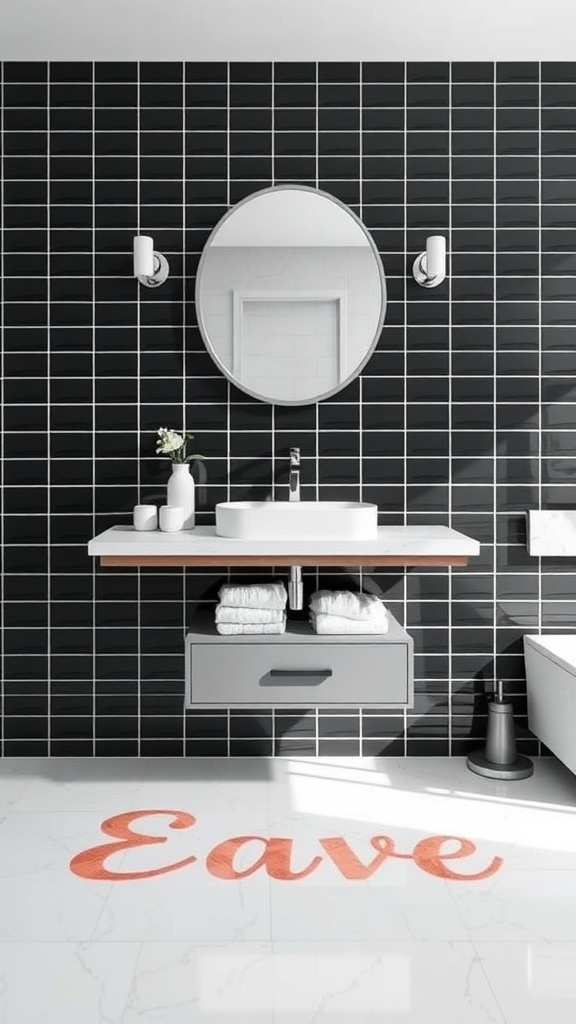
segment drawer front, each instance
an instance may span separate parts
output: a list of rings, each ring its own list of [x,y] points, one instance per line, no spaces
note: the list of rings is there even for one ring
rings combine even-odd
[[[285,645],[260,643],[239,645],[202,643],[190,645],[188,656],[188,697],[190,705],[208,704],[227,707],[236,704],[279,706],[284,704],[301,705],[323,705],[406,704],[409,698],[410,654],[408,644],[289,644]]]

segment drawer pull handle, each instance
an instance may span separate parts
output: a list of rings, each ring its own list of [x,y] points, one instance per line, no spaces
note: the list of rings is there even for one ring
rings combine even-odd
[[[325,669],[272,669],[270,672],[270,676],[278,678],[303,677],[320,677],[325,678],[333,675],[332,669],[327,668]]]

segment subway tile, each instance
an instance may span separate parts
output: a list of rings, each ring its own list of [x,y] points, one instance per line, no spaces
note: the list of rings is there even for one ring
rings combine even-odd
[[[202,62],[194,61],[185,65],[185,77],[187,82],[215,82],[226,83],[228,76],[227,64],[223,62]]]
[[[46,62],[38,61],[5,61],[3,65],[3,79],[5,83],[13,82],[20,83],[47,82],[48,74],[48,66]],[[68,65],[72,69],[75,65]],[[84,69],[87,65],[82,65]]]
[[[452,64],[452,78],[453,82],[492,82],[494,79],[494,64],[491,62],[456,62]]]
[[[543,65],[542,114],[538,111],[539,69],[535,62],[401,63],[188,63],[182,83],[182,63],[96,63],[93,89],[91,63],[50,65],[50,120],[45,65],[8,64],[5,76],[4,301],[6,403],[4,407],[6,663],[6,752],[45,752],[49,733],[52,756],[122,754],[231,756],[317,754],[317,717],[278,716],[274,742],[268,713],[232,714],[230,743],[227,715],[182,714],[181,632],[185,592],[213,602],[222,576],[173,573],[142,572],[138,607],[135,573],[102,571],[93,580],[84,546],[93,523],[129,522],[131,505],[141,496],[160,501],[166,476],[152,455],[136,460],[139,429],[151,451],[158,422],[180,425],[183,407],[208,457],[208,484],[198,512],[202,523],[213,522],[213,502],[225,498],[284,497],[288,448],[297,443],[303,449],[303,497],[358,499],[361,465],[364,499],[378,503],[382,522],[449,522],[483,541],[481,556],[453,577],[452,751],[469,736],[468,689],[497,656],[523,687],[519,621],[535,614],[539,575],[524,550],[524,510],[537,502],[537,457],[542,446],[543,502],[558,507],[575,499],[568,466],[574,454],[573,340],[575,252],[574,65]],[[230,205],[271,184],[274,180],[318,185],[361,214],[382,254],[389,284],[386,328],[362,379],[317,407],[273,407],[246,399],[213,369],[182,291],[193,300],[195,271],[209,231]],[[357,713],[319,714],[320,753],[355,756],[361,752],[377,755],[445,752],[447,736],[447,572],[442,568],[420,573],[378,573],[391,606],[417,639],[418,704],[404,731],[404,714],[364,715],[362,734]],[[173,276],[161,294],[136,292],[127,265],[139,208],[142,226],[169,255]],[[410,280],[410,263],[431,231],[447,233],[450,226],[450,279],[435,293],[424,293]],[[562,564],[541,575],[545,622],[562,627],[572,571]],[[51,373],[51,634],[47,632],[48,488],[46,484],[48,365]],[[26,659],[19,653],[21,605],[36,624]],[[46,643],[51,642],[52,731],[46,731]],[[92,727],[92,611],[96,613],[96,729]],[[500,606],[495,646],[491,621],[494,585]],[[497,498],[497,562],[491,527]],[[30,353],[34,353],[37,376],[26,380]],[[542,183],[537,136],[542,117]],[[46,162],[48,124],[51,130],[49,170]],[[93,426],[98,461],[92,469]],[[23,489],[22,474],[38,483]]]
[[[379,107],[404,107],[405,99],[405,91],[403,86],[399,84],[365,84],[362,91],[363,103],[366,108]],[[343,106],[348,104],[333,104],[337,106]]]
[[[521,61],[517,62],[498,62],[496,77],[498,82],[538,82],[539,78],[539,66],[537,62]]]
[[[402,62],[395,62],[388,61],[384,62],[369,62],[361,65],[361,70],[362,78],[365,83],[376,82],[382,83],[395,82],[403,82],[405,78],[405,64]]]
[[[551,82],[576,83],[576,62],[566,62],[556,61],[554,62],[543,62],[541,69],[541,77],[543,82]]]
[[[544,131],[542,134],[542,153],[544,157],[553,156],[573,156],[576,152],[576,131]]]
[[[480,108],[485,107],[492,108],[494,103],[494,89],[492,84],[461,84],[454,78],[454,83],[452,87],[452,103],[453,107],[467,107]]]
[[[494,127],[494,113],[492,107],[480,108],[473,108],[466,106],[454,107],[450,110],[451,123],[451,127],[454,132],[463,131],[493,131]]]
[[[279,62],[274,65],[274,79],[276,83],[316,82],[316,66],[315,62]]]

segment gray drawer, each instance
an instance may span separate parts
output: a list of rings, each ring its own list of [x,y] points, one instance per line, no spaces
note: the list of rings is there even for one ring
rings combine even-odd
[[[187,644],[187,705],[229,707],[238,704],[272,706],[388,705],[405,706],[412,700],[411,674],[411,646],[405,643],[363,643],[356,640],[349,643],[269,643],[263,642],[223,643],[216,641]]]

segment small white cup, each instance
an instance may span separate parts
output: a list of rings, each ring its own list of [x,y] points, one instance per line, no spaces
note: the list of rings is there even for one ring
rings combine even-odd
[[[160,507],[159,518],[160,530],[164,532],[178,532],[183,528],[185,515],[183,507],[175,506],[165,505]]]
[[[153,505],[135,505],[133,511],[133,522],[134,528],[138,531],[155,531],[158,526],[157,506]]]

